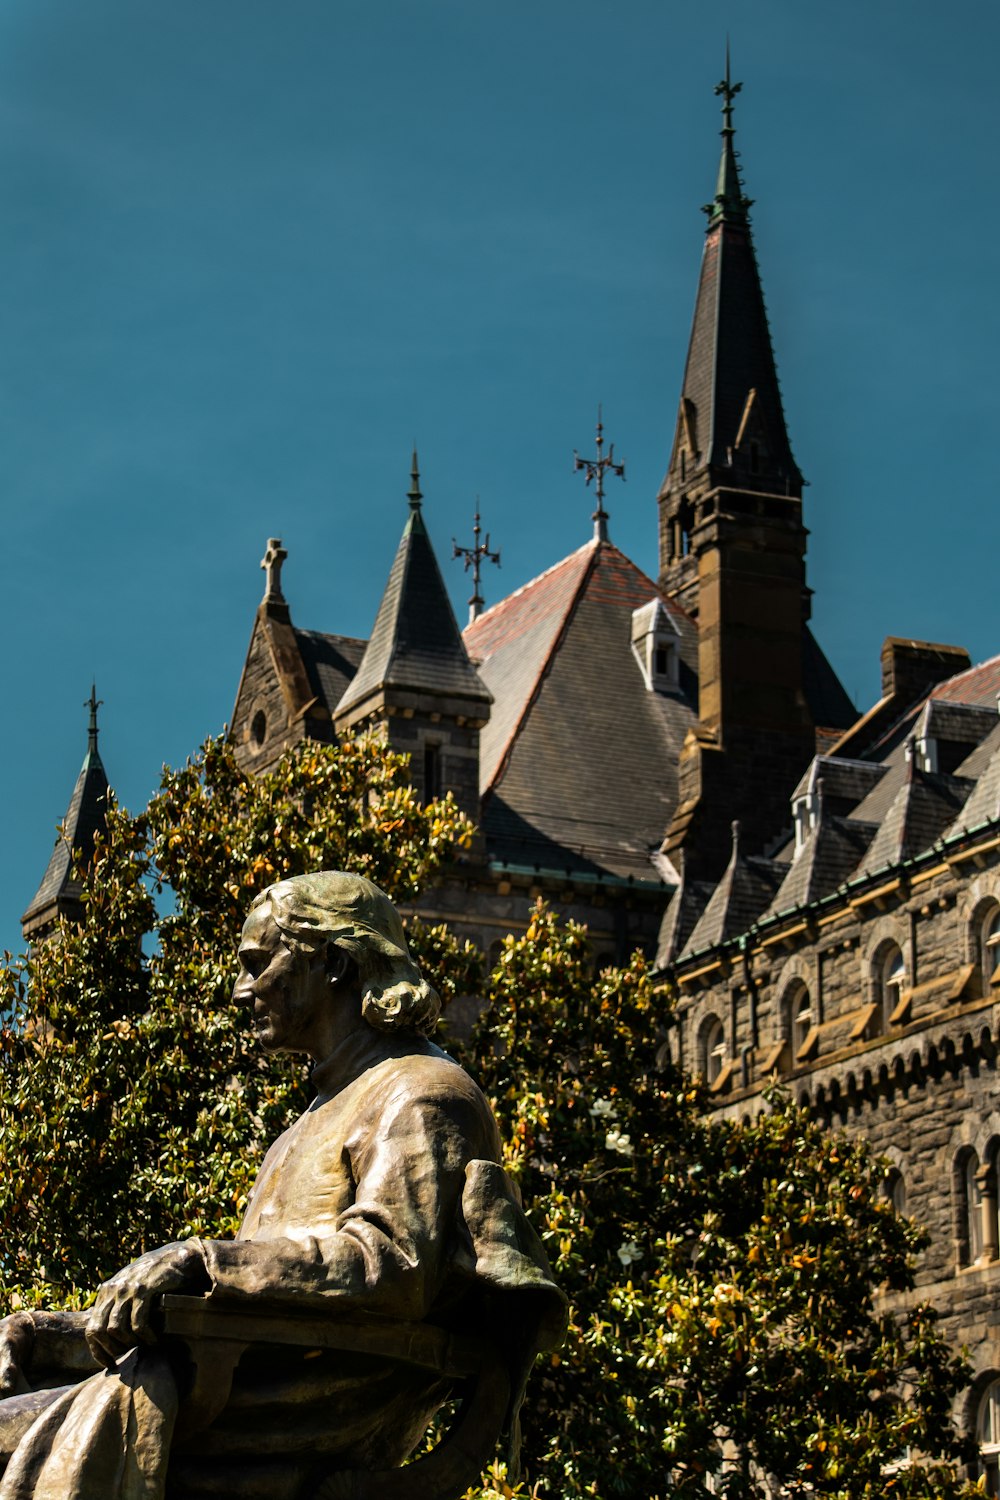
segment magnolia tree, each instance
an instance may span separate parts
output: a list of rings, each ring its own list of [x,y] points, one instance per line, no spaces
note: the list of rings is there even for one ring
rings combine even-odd
[[[473,832],[450,798],[421,807],[407,781],[407,761],[366,737],[333,748],[307,744],[292,751],[271,774],[252,779],[237,766],[229,745],[214,739],[181,771],[165,771],[160,789],[140,816],[131,816],[110,801],[107,832],[84,883],[86,920],[0,969],[0,1014],[9,1018],[2,1032],[0,1124],[5,1169],[0,1176],[0,1293],[8,1305],[71,1305],[124,1262],[156,1245],[192,1234],[223,1236],[236,1232],[262,1152],[307,1102],[304,1068],[260,1054],[246,1016],[231,1004],[236,940],[254,894],[274,880],[316,868],[347,868],[369,876],[400,902],[412,898],[445,859],[454,859]],[[158,918],[154,896],[170,913]],[[452,943],[459,969],[464,954]]]
[[[411,943],[443,995],[482,993],[487,1008],[463,1058],[493,1101],[504,1139],[506,1165],[519,1184],[573,1309],[566,1346],[535,1370],[523,1416],[527,1479],[519,1483],[495,1466],[475,1497],[765,1497],[959,1496],[959,1445],[948,1416],[965,1374],[921,1308],[900,1323],[878,1310],[877,1290],[910,1288],[922,1235],[880,1195],[883,1167],[861,1143],[823,1132],[779,1097],[747,1128],[711,1119],[700,1086],[673,1069],[663,1044],[670,1010],[641,957],[593,978],[586,931],[537,906],[487,976],[476,953],[441,929],[410,925]],[[421,808],[407,782],[406,762],[369,738],[293,750],[271,774],[248,778],[223,742],[211,741],[134,818],[111,803],[107,834],[85,879],[86,922],[0,969],[0,1140],[0,1291],[6,1308],[76,1304],[112,1270],[151,1246],[191,1234],[223,1236],[236,1230],[262,1151],[306,1101],[304,1072],[292,1062],[262,1057],[231,999],[234,942],[253,893],[282,876],[330,866],[366,873],[398,901],[412,900],[471,840],[472,828],[449,799]]]

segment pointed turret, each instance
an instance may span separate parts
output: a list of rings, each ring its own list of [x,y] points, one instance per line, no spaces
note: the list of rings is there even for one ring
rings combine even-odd
[[[705,496],[718,486],[800,499],[803,481],[789,442],[748,213],[751,201],[744,195],[734,143],[733,99],[743,86],[731,82],[727,48],[726,76],[715,89],[723,98],[722,150],[714,199],[706,208],[708,226],[670,465],[659,496],[661,581],[686,608],[697,611],[697,566],[692,537]]]
[[[408,503],[410,510],[370,638],[356,675],[336,707],[335,722],[338,733],[373,723],[385,724],[389,744],[412,755],[413,778],[426,801],[450,788],[461,806],[473,816],[478,816],[478,731],[489,718],[491,696],[468,657],[423,518],[417,454],[414,450]]]
[[[26,941],[35,941],[47,935],[61,916],[78,922],[83,916],[80,881],[74,876],[74,862],[87,862],[93,852],[95,838],[105,831],[108,781],[99,752],[97,710],[101,706],[93,684],[91,695],[85,706],[89,709],[88,748],[54,848],[39,888],[21,919],[23,935]]]

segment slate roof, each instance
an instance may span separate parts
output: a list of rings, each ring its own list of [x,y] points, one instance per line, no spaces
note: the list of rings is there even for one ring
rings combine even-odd
[[[396,554],[371,635],[357,671],[337,706],[338,716],[386,687],[404,688],[452,698],[470,698],[484,705],[490,699],[466,652],[418,503],[412,506]]]
[[[1000,654],[937,685],[931,692],[931,698],[996,708],[1000,689]]]
[[[72,875],[74,854],[85,860],[92,854],[96,835],[104,832],[106,825],[106,799],[109,783],[96,745],[96,734],[92,734],[90,743],[75,785],[62,825],[40,886],[20,920],[26,938],[48,926],[60,914],[76,915],[80,909],[81,885]]]
[[[716,946],[745,931],[770,904],[788,868],[773,860],[757,856],[743,856],[739,848],[738,836],[734,834],[733,852],[727,869],[688,939],[681,958]]]
[[[768,910],[768,914],[777,914],[806,905],[835,891],[857,867],[878,830],[875,824],[858,822],[823,810],[816,826],[810,830],[796,854]]]
[[[930,847],[948,828],[965,804],[973,788],[973,782],[964,778],[923,771],[911,760],[890,806],[856,873],[861,876],[897,864]]]
[[[657,944],[656,967],[663,968],[683,952],[693,931],[713,894],[713,883],[694,880],[685,869],[682,873],[680,882],[670,899],[662,920]]]
[[[857,710],[808,626],[803,626],[803,686],[813,723],[817,726],[817,740],[821,740],[824,731],[844,730],[857,721]]]
[[[690,403],[699,463],[727,470],[726,483],[754,489],[800,490],[802,477],[793,456],[787,432],[767,316],[745,200],[738,180],[731,136],[724,131],[715,211],[709,219],[681,397]],[[760,422],[763,439],[755,467],[735,449],[751,391],[754,395],[754,419]]]
[[[672,938],[670,907],[664,919],[657,963],[662,968],[739,934],[762,917],[777,917],[827,897],[853,878],[877,876],[930,849],[937,842],[1000,820],[1000,719],[997,714],[997,695],[1000,690],[1000,657],[995,657],[930,687],[901,710],[886,697],[858,723],[872,722],[874,733],[846,734],[844,745],[864,745],[864,759],[831,754],[817,755],[795,789],[792,800],[816,798],[811,811],[816,821],[798,849],[791,839],[768,861],[732,861],[722,881],[716,886],[678,958],[678,945]],[[780,878],[768,907],[755,902],[766,880],[777,871]],[[939,770],[923,769],[930,741],[935,745]],[[679,908],[673,915],[674,928],[682,922]],[[686,894],[688,914],[696,895]]]
[[[316,697],[325,704],[332,714],[356,674],[368,643],[362,639],[305,630],[295,627],[295,635],[310,684]]]
[[[991,733],[959,768],[961,776],[975,781],[974,789],[947,833],[952,834],[976,828],[983,824],[1000,818],[1000,721]]]
[[[514,864],[649,880],[659,878],[649,858],[661,842],[676,803],[678,755],[687,730],[695,721],[697,638],[693,621],[611,543],[594,539],[470,623],[463,638],[493,699],[491,717],[480,736],[483,824],[490,858]],[[678,633],[681,678],[676,692],[649,691],[631,646],[632,612],[660,597]]]
[[[821,782],[824,806],[827,812],[843,815],[856,807],[873,789],[885,774],[885,766],[863,761],[817,754],[791,796],[793,801],[816,791]]]

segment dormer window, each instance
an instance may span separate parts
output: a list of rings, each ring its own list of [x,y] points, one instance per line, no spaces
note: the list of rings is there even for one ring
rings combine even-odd
[[[917,738],[915,742],[915,762],[918,769],[928,773],[935,773],[939,770],[938,741],[932,736],[925,735]]]
[[[674,622],[662,600],[656,598],[632,612],[631,649],[642,673],[648,691],[670,692],[677,689],[679,682],[679,636]]]
[[[798,855],[812,831],[816,828],[819,820],[819,796],[813,790],[793,801],[792,810],[795,838],[795,855]]]

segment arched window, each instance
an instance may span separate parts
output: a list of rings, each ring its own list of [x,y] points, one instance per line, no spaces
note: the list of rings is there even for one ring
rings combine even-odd
[[[1000,1494],[1000,1380],[993,1380],[987,1387],[980,1401],[977,1422],[977,1442],[979,1450],[980,1472],[986,1482],[986,1492],[994,1497]]]
[[[983,1252],[982,1219],[978,1178],[979,1172],[979,1160],[975,1151],[970,1150],[966,1156],[964,1165],[965,1205],[967,1228],[968,1258],[966,1263],[973,1266],[980,1258]]]
[[[703,1076],[709,1084],[713,1083],[719,1076],[725,1063],[727,1050],[723,1022],[715,1016],[709,1016],[703,1025],[700,1063]]]
[[[882,1026],[886,1027],[899,1002],[906,980],[906,969],[902,952],[897,944],[889,942],[878,949],[873,962],[873,1000],[879,1006]]]
[[[981,920],[979,930],[979,961],[982,977],[984,994],[988,995],[992,984],[1000,981],[1000,906],[991,906]]]
[[[788,990],[785,1001],[785,1034],[788,1040],[793,1064],[797,1058],[814,1024],[814,1013],[808,989],[803,981],[795,981]]]
[[[905,1216],[907,1203],[905,1179],[898,1168],[893,1168],[888,1173],[883,1183],[882,1190],[885,1200],[891,1204],[894,1212],[897,1216]]]
[[[980,1224],[981,1258],[987,1261],[996,1261],[1000,1255],[1000,1224],[998,1220],[998,1203],[1000,1183],[998,1179],[998,1161],[1000,1157],[1000,1142],[993,1138],[984,1151],[983,1162],[976,1175]]]

